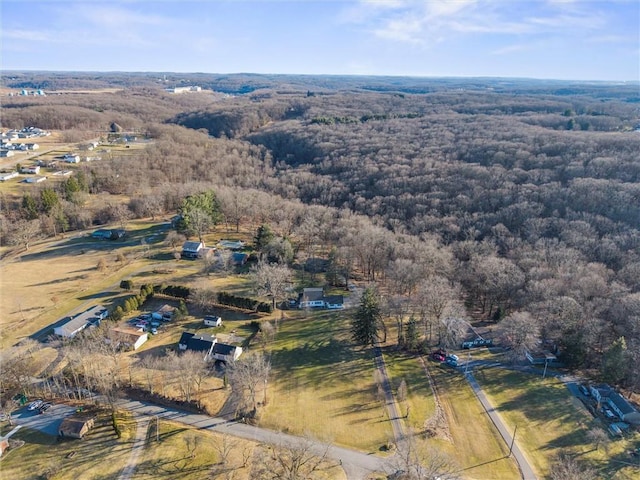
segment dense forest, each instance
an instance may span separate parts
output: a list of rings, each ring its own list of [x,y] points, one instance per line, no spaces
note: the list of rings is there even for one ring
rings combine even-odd
[[[154,140],[136,158],[115,156],[84,165],[52,194],[47,187],[30,188],[22,198],[2,198],[2,242],[20,244],[29,221],[40,235],[135,217],[147,217],[176,212],[187,195],[214,189],[227,224],[233,227],[268,224],[278,236],[292,240],[299,254],[314,256],[323,244],[333,246],[328,256],[344,278],[355,276],[379,284],[389,295],[387,315],[398,318],[401,332],[406,314],[415,315],[432,341],[447,341],[447,318],[460,316],[507,326],[527,323],[536,340],[558,347],[562,359],[571,366],[598,369],[605,380],[640,392],[640,323],[640,98],[638,85],[489,79],[438,79],[234,75],[57,74],[14,73],[2,76],[2,85],[13,88],[73,89],[119,87],[120,92],[92,94],[68,93],[43,97],[10,97],[3,100],[2,129],[27,126],[104,136],[113,122]],[[206,89],[196,94],[171,95],[162,87],[195,84]],[[90,195],[126,196],[127,205],[106,201],[90,209]]]

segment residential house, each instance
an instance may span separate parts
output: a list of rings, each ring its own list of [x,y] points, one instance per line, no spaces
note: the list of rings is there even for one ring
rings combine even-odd
[[[247,253],[239,252],[233,252],[231,258],[233,265],[240,266],[244,265],[247,261],[249,257]]]
[[[119,343],[123,347],[127,349],[137,350],[138,348],[148,340],[148,333],[143,331],[125,327],[116,327],[111,329],[113,339]]]
[[[19,176],[19,173],[15,171],[8,173],[0,174],[0,181],[4,181],[3,182]]]
[[[592,395],[599,404],[607,405],[622,421],[640,426],[640,412],[626,399],[607,384],[603,384],[601,385],[591,386],[590,389]]]
[[[206,334],[196,334],[189,332],[183,332],[178,344],[179,351],[190,351],[197,352],[203,355],[203,359],[207,361],[211,360],[214,346],[217,342],[217,340],[214,336]]]
[[[298,308],[317,308],[340,309],[344,308],[344,299],[342,295],[325,296],[323,288],[317,287],[312,288],[305,288],[298,298]]]
[[[80,156],[71,154],[65,154],[62,159],[64,162],[69,163],[79,163],[80,161]]]
[[[324,297],[324,292],[323,288],[305,288],[300,295],[298,303],[299,308],[325,308]]]
[[[67,338],[74,338],[79,332],[92,325],[99,325],[101,320],[105,319],[108,315],[108,311],[103,305],[98,305],[72,317],[68,317],[59,325],[54,328],[54,334]]]
[[[232,362],[238,359],[242,353],[243,349],[239,346],[235,346],[216,342],[214,346],[212,355],[214,359],[226,362]]]
[[[219,245],[222,249],[223,248],[236,251],[241,249],[245,247],[245,242],[239,240],[235,241],[229,240],[220,240]]]
[[[216,337],[208,334],[196,334],[189,332],[183,332],[178,344],[179,351],[193,351],[202,353],[204,361],[219,360],[229,362],[235,361],[239,358],[243,351],[241,347],[220,343],[219,344]]]
[[[11,157],[14,156],[15,153],[11,150],[2,149],[1,151],[0,149],[0,157],[5,158]]]
[[[343,309],[344,307],[344,297],[341,295],[331,295],[333,296],[328,296],[324,297],[325,307],[328,309]]]
[[[222,325],[222,321],[221,317],[217,316],[205,316],[204,319],[204,324],[205,326],[209,326],[218,327]]]
[[[47,177],[45,176],[35,176],[31,177],[28,177],[23,180],[23,182],[28,183],[39,183],[43,182],[47,180]]]
[[[27,174],[36,174],[36,175],[40,173],[40,169],[41,167],[37,165],[34,165],[30,166],[25,166],[21,167],[20,172],[20,173]]]
[[[617,392],[612,392],[608,398],[608,403],[611,408],[619,417],[622,421],[636,425],[640,425],[640,412],[623,396]]]
[[[87,432],[94,426],[95,417],[79,414],[73,414],[62,421],[58,430],[59,436],[62,437],[82,439]]]
[[[205,246],[203,242],[197,241],[187,241],[183,244],[181,256],[184,258],[188,258],[193,259],[201,257],[201,253]]]

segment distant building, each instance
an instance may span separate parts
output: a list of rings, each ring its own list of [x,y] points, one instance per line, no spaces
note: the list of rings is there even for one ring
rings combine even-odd
[[[148,333],[130,328],[122,327],[115,327],[111,330],[113,337],[113,339],[126,349],[136,350],[148,340]]]
[[[84,312],[72,317],[69,317],[63,321],[60,325],[54,328],[54,334],[66,338],[72,338],[89,326],[94,325],[99,325],[101,321],[108,316],[108,311],[103,305],[97,305]]]
[[[216,337],[208,334],[196,334],[189,332],[183,332],[178,344],[179,351],[192,351],[201,353],[205,361],[219,360],[226,362],[232,362],[238,359],[241,355],[243,351],[241,347],[220,343],[219,344]]]
[[[199,86],[183,86],[181,87],[173,87],[165,88],[165,90],[169,93],[179,94],[180,93],[195,92],[199,92],[203,89]]]
[[[344,299],[342,295],[325,296],[323,288],[319,287],[313,288],[305,288],[298,298],[298,308],[316,308],[339,309],[344,309]]]
[[[58,430],[59,437],[82,439],[86,434],[94,425],[94,417],[80,414],[73,414],[62,421]]]

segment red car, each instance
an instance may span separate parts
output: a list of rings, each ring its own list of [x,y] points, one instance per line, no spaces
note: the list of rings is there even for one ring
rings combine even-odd
[[[441,362],[444,362],[445,360],[445,356],[440,353],[436,352],[434,352],[431,356],[433,360]]]

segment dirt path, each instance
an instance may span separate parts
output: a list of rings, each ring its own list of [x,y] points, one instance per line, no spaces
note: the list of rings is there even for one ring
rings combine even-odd
[[[386,409],[391,423],[395,441],[400,442],[404,437],[404,426],[398,411],[391,387],[383,355],[380,347],[376,345],[374,349],[375,362],[379,378],[384,392]]]
[[[136,419],[137,425],[135,437],[130,456],[125,466],[117,480],[130,480],[132,477],[138,464],[138,460],[145,446],[149,423],[152,417],[137,416]]]

